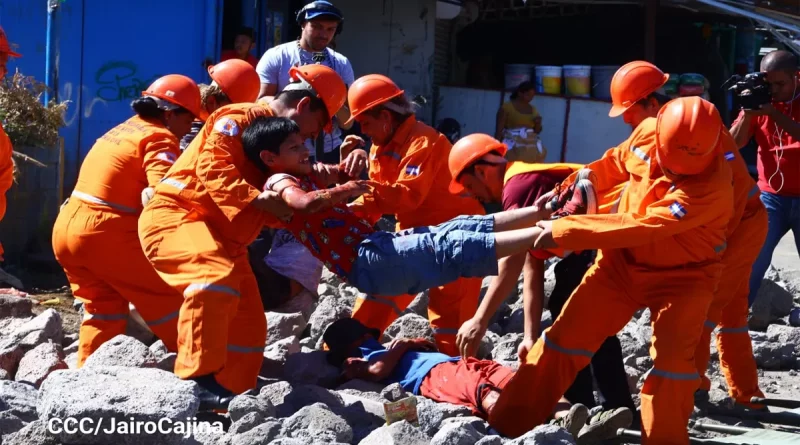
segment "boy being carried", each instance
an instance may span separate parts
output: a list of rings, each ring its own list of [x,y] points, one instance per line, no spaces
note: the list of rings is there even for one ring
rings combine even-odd
[[[288,119],[263,117],[255,119],[242,135],[242,142],[247,158],[270,176],[264,188],[275,192],[294,210],[294,215],[284,222],[287,229],[334,273],[364,293],[389,296],[415,293],[451,282],[461,277],[483,277],[497,274],[497,259],[530,249],[541,232],[534,224],[551,216],[551,212],[532,207],[484,216],[461,216],[437,226],[418,227],[395,233],[374,231],[368,222],[355,216],[346,206],[347,201],[370,190],[370,181],[351,181],[329,189],[313,170],[306,147],[296,125]],[[583,179],[574,188],[575,200],[595,193],[591,182]],[[595,213],[596,206],[582,207],[588,213]]]

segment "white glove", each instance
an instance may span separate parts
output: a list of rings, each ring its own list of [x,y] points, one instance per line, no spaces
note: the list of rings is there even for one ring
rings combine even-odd
[[[150,200],[151,200],[154,195],[154,190],[152,187],[148,187],[144,189],[143,189],[141,193],[141,199],[143,207],[145,207]]]

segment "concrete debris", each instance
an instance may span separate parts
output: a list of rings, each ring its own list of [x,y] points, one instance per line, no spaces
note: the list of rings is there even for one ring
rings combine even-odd
[[[753,342],[753,351],[757,366],[762,369],[771,370],[790,369],[794,367],[796,359],[794,354],[795,346],[791,344],[784,344],[772,342]]]
[[[301,438],[306,437],[314,439],[326,438],[329,440],[333,438],[338,442],[349,443],[353,440],[353,431],[345,419],[332,412],[329,407],[321,403],[316,403],[312,405],[302,408],[283,422],[283,435],[287,437],[292,437]]]
[[[408,397],[411,395],[405,391],[399,383],[395,383],[385,387],[381,392],[381,396],[386,400],[390,402],[394,402]]]
[[[266,417],[259,412],[248,412],[233,422],[228,431],[230,434],[235,435],[247,432],[251,430],[255,427],[266,421]]]
[[[27,318],[33,316],[32,311],[33,301],[29,298],[18,297],[10,295],[0,294],[0,319],[3,319],[11,317],[18,318]]]
[[[229,434],[229,445],[268,445],[280,437],[282,426],[280,422],[274,419],[270,419],[262,423],[243,433],[239,434]]]
[[[479,440],[475,445],[502,445],[505,443],[503,438],[499,436],[495,435],[489,435],[491,436],[486,436]]]
[[[417,396],[417,409],[420,428],[424,433],[431,437],[436,434],[445,419],[460,416],[472,416],[470,409],[466,407],[454,405],[447,403],[436,403],[431,400],[421,396]]]
[[[471,424],[444,424],[433,437],[431,441],[431,445],[472,445],[482,438],[483,434],[479,433]]]
[[[57,344],[61,344],[63,337],[62,320],[60,314],[55,310],[51,308],[44,311],[34,318],[28,321],[14,331],[6,341],[11,344],[16,344],[25,351],[32,349],[40,344],[50,340]]]
[[[507,442],[507,445],[575,445],[575,440],[571,434],[563,428],[553,425],[540,425],[535,428],[524,435],[517,438],[511,441]]]
[[[0,411],[0,434],[10,434],[18,431],[24,427],[24,422],[20,418],[9,411]]]
[[[308,320],[300,313],[291,313],[267,312],[266,315],[268,331],[267,340],[267,346],[271,345],[279,341],[292,337],[299,337],[302,332],[305,328]]]
[[[423,292],[418,294],[413,301],[409,304],[405,310],[408,313],[413,313],[421,316],[427,318],[428,314],[429,298],[429,294],[427,290]]]
[[[7,380],[11,379],[11,375],[4,369],[0,368],[0,380]]]
[[[32,384],[37,387],[54,371],[61,369],[67,369],[68,367],[64,361],[64,357],[60,347],[51,342],[45,342],[27,352],[20,361],[15,377],[15,381]]]
[[[318,342],[321,338],[326,328],[332,323],[343,318],[349,317],[351,313],[351,306],[347,306],[335,296],[330,294],[321,295],[320,302],[309,320],[309,324],[311,325],[310,336],[314,342]]]
[[[36,389],[32,385],[8,380],[4,380],[0,382],[0,407],[6,406],[6,410],[18,417],[25,422],[32,422],[38,418],[37,410],[38,396]]]
[[[289,356],[301,352],[301,346],[297,336],[290,336],[270,343],[265,349],[264,354],[265,358],[272,360],[281,364],[285,363]]]
[[[318,295],[304,289],[289,300],[273,310],[273,312],[284,313],[300,313],[305,320],[309,320],[316,306],[318,298]]]
[[[182,380],[173,374],[156,369],[120,367],[92,368],[85,367],[79,370],[60,370],[53,373],[42,385],[38,410],[39,418],[46,422],[50,419],[82,418],[101,419],[105,422],[130,420],[158,423],[162,419],[171,419],[173,428],[186,427],[187,422],[196,414],[199,406],[198,387],[194,382]],[[80,431],[70,434],[64,431],[56,437],[65,444],[102,444],[111,442],[134,445],[150,443],[177,444],[183,438],[178,434],[167,434],[163,431],[128,431],[118,428],[103,428],[97,435]]]
[[[338,368],[331,365],[326,359],[327,353],[323,350],[297,353],[289,356],[283,368],[283,374],[285,379],[293,383],[302,384],[311,384],[329,387],[333,386],[340,377],[341,372]]]
[[[355,399],[351,396],[343,397],[346,405],[343,407],[332,407],[331,410],[336,414],[346,420],[353,430],[353,438],[352,443],[358,443],[370,434],[374,430],[385,424],[383,404],[361,399]]]
[[[232,421],[236,422],[247,414],[250,413],[258,413],[263,420],[270,417],[276,417],[276,409],[268,399],[258,397],[249,395],[239,395],[234,398],[229,405],[228,412]]]
[[[15,433],[2,437],[2,445],[59,445],[59,441],[48,434],[46,423],[41,420],[34,420]]]
[[[500,338],[492,351],[492,358],[495,360],[516,361],[518,348],[523,339],[523,334],[519,333],[509,333]]]
[[[141,368],[156,367],[158,361],[155,356],[145,344],[132,337],[124,335],[118,335],[103,344],[86,359],[84,366],[90,368],[99,368],[119,366]]]
[[[756,299],[751,308],[748,321],[750,329],[762,331],[766,330],[770,324],[775,322],[789,314],[793,306],[793,295],[785,288],[785,284],[780,281],[773,281],[768,279],[764,279],[757,295]]]
[[[488,329],[486,333],[482,339],[478,349],[477,356],[478,359],[492,359],[492,352],[496,345],[499,341],[501,337],[496,333]]]
[[[433,331],[427,318],[414,314],[405,314],[397,319],[388,327],[384,330],[381,342],[385,343],[397,338],[424,338],[432,342],[435,342]]]
[[[426,445],[430,444],[431,439],[418,428],[403,420],[387,426],[383,426],[375,430],[359,443],[359,445]]]

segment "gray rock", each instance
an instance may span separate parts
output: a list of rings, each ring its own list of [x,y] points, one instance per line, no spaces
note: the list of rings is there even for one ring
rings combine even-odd
[[[353,431],[353,438],[352,443],[358,443],[376,429],[385,424],[383,405],[372,401],[347,395],[342,397],[345,401],[345,407],[332,407],[331,410],[336,414],[343,418],[351,427]]]
[[[793,346],[796,355],[800,357],[800,328],[777,325],[770,325],[767,330],[766,334],[769,338],[770,341],[792,346]]]
[[[635,361],[635,367],[641,371],[646,371],[653,367],[653,361],[652,356],[648,355],[643,357],[637,357]]]
[[[283,422],[283,434],[287,437],[302,437],[307,433],[310,437],[314,437],[315,433],[328,432],[333,433],[336,441],[348,443],[352,441],[353,437],[353,433],[352,428],[348,425],[346,420],[332,412],[328,407],[320,403],[304,407]]]
[[[506,321],[506,324],[504,330],[504,334],[515,333],[522,334],[524,331],[524,309],[521,307],[517,307],[512,310]]]
[[[495,435],[489,435],[491,436],[486,436],[479,440],[475,445],[502,445],[505,443],[502,437]]]
[[[478,417],[472,416],[465,417],[454,417],[448,418],[443,420],[440,428],[444,428],[453,425],[460,427],[464,425],[469,425],[482,435],[488,434],[487,433],[489,426],[487,422],[482,419]]]
[[[66,348],[71,345],[74,344],[79,341],[79,334],[77,333],[64,333],[61,345],[63,347],[61,348]]]
[[[411,395],[405,391],[399,383],[395,383],[385,387],[381,392],[381,396],[386,400],[393,402],[409,397]]]
[[[762,369],[771,370],[787,369],[793,367],[795,362],[794,351],[794,345],[790,345],[771,342],[753,342],[753,352],[758,368]]]
[[[31,298],[25,298],[8,295],[0,295],[0,319],[8,318],[9,317],[22,318],[33,317],[32,310],[33,304]]]
[[[319,304],[310,318],[309,323],[311,325],[310,336],[315,343],[319,341],[328,325],[340,319],[350,317],[352,305],[348,306],[344,303],[338,302],[336,298],[330,296],[321,299]]]
[[[264,419],[276,416],[276,409],[268,399],[247,395],[238,395],[229,403],[228,412],[232,421],[235,422],[242,418],[248,413],[254,412],[260,414],[262,419]]]
[[[765,278],[762,282],[756,298],[751,308],[748,320],[750,329],[763,331],[766,330],[771,323],[789,314],[793,306],[793,295],[776,282]]]
[[[338,368],[331,365],[327,362],[326,357],[327,353],[324,351],[314,351],[312,352],[291,354],[287,359],[283,370],[285,378],[293,383],[306,384],[311,384],[323,386],[333,386],[339,378],[341,372]]]
[[[0,405],[5,405],[10,412],[26,422],[31,422],[37,418],[38,393],[32,385],[8,380],[0,381]]]
[[[411,303],[407,306],[406,311],[427,318],[428,313],[429,299],[429,294],[427,290],[425,292],[419,293]]]
[[[158,340],[151,344],[148,348],[153,355],[157,360],[169,354],[170,352],[165,345],[162,340]]]
[[[285,363],[289,355],[299,353],[301,349],[300,343],[297,336],[291,336],[270,343],[265,349],[264,357],[281,364]]]
[[[176,421],[183,421],[194,416],[199,406],[198,387],[195,382],[182,380],[173,374],[156,369],[130,368],[126,367],[90,368],[85,367],[79,370],[62,370],[54,372],[41,387],[41,401],[38,407],[39,417],[45,421],[54,418],[64,419],[68,417],[100,419],[104,422],[119,421],[128,421],[132,418],[137,421],[154,422],[167,418]],[[97,435],[78,433],[74,435],[63,433],[57,436],[63,443],[102,444],[110,442],[126,444],[156,443],[176,444],[183,440],[179,434],[148,434],[144,431],[139,434],[122,434],[118,429],[115,434],[102,433]]]
[[[500,338],[492,352],[492,356],[494,360],[500,360],[513,361],[517,360],[517,350],[523,339],[523,334],[519,333],[509,333]]]
[[[22,382],[31,384],[37,387],[54,371],[68,368],[67,364],[63,361],[63,355],[56,344],[48,341],[39,345],[26,353],[20,361],[15,377],[16,382]]]
[[[305,320],[309,320],[316,306],[318,297],[310,291],[304,289],[282,305],[274,309],[272,312],[289,313],[300,313]]]
[[[483,338],[482,338],[476,355],[478,359],[492,359],[492,352],[500,338],[499,335],[489,330],[487,330]]]
[[[288,408],[290,413],[296,412],[302,408],[319,403],[324,404],[331,409],[344,406],[344,400],[338,393],[319,386],[311,385],[301,385],[293,388],[292,391],[285,395],[283,402],[284,406],[276,406],[280,415]]]
[[[430,437],[416,427],[404,420],[385,426],[383,426],[375,430],[360,442],[359,445],[428,445],[430,442]]]
[[[244,433],[235,435],[231,438],[230,445],[267,445],[280,436],[282,426],[281,423],[274,419],[268,419],[267,421],[256,426]]]
[[[299,341],[300,347],[301,345],[301,350],[304,348],[311,349],[315,349],[317,344],[322,339],[315,340],[310,337],[305,337]]]
[[[433,436],[439,429],[443,421],[448,418],[460,416],[472,416],[472,413],[468,407],[454,405],[447,403],[437,403],[424,397],[417,396],[417,409],[420,429],[429,436]]]
[[[352,380],[349,380],[336,388],[337,391],[354,390],[361,393],[380,393],[382,392],[386,385],[374,382],[367,381],[365,380],[356,379]],[[372,394],[376,401],[382,401],[383,399],[380,395]],[[371,394],[366,394],[363,396],[369,397]]]
[[[0,435],[10,434],[18,431],[24,427],[24,423],[19,417],[8,411],[0,411]]]
[[[175,364],[177,357],[177,353],[169,353],[159,358],[156,364],[156,368],[169,372],[174,372]]]
[[[293,387],[290,383],[283,381],[278,382],[266,385],[260,389],[257,398],[268,401],[272,406],[276,408],[277,416],[282,418],[292,413],[282,414],[279,408],[284,404],[284,400],[287,395],[292,392]]]
[[[16,343],[26,351],[31,349],[46,341],[51,340],[57,344],[61,344],[63,337],[62,320],[60,314],[55,310],[50,307],[34,318],[19,327],[12,335],[12,342]]]
[[[45,422],[41,420],[36,420],[31,422],[15,433],[2,437],[2,445],[59,445],[59,441],[47,433],[47,426]]]
[[[5,370],[4,369],[0,369],[0,380],[9,380],[11,379],[11,375]]]
[[[252,430],[253,428],[266,421],[266,416],[265,418],[261,412],[249,412],[240,417],[232,423],[228,431],[229,434],[237,435]]]
[[[75,353],[68,354],[65,359],[65,361],[70,369],[77,369],[77,364],[78,356],[77,352],[73,352]]]
[[[84,367],[91,368],[98,368],[118,366],[142,368],[156,367],[158,362],[156,358],[147,346],[135,338],[124,335],[118,335],[103,344],[88,357],[84,363]]]
[[[62,348],[62,351],[65,356],[73,353],[77,353],[79,349],[80,342],[79,341],[75,341]]]
[[[267,312],[266,315],[268,331],[267,340],[267,346],[290,337],[299,337],[306,326],[307,321],[301,313],[291,313]]]
[[[431,441],[431,445],[473,445],[485,435],[480,433],[470,424],[461,424],[463,425],[453,424],[448,424],[442,425],[441,429],[434,435]]]
[[[318,438],[305,437],[301,438],[281,438],[269,443],[269,445],[316,445],[314,439],[319,439],[319,443],[324,443],[330,445],[324,438]]]
[[[629,389],[632,395],[638,392],[638,383],[640,379],[644,373],[640,370],[636,368],[626,365],[625,369],[627,376]]]
[[[398,318],[388,327],[384,331],[381,342],[385,343],[397,338],[424,338],[432,342],[435,342],[433,331],[427,318],[414,314],[407,314]]]
[[[13,376],[16,372],[18,365],[24,354],[23,348],[16,344],[9,344],[3,345],[3,341],[0,340],[0,369],[7,372],[9,376]]]
[[[575,445],[575,441],[573,437],[569,432],[562,428],[554,425],[540,425],[523,435],[511,441],[507,442],[507,445]]]

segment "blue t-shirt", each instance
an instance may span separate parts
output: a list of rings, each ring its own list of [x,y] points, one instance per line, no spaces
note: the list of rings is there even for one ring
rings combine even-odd
[[[460,357],[453,357],[437,352],[431,352],[409,351],[404,354],[393,370],[391,375],[384,380],[383,383],[390,384],[399,382],[404,389],[411,392],[415,395],[419,395],[419,389],[424,379],[433,367],[446,362],[456,362],[460,360]],[[389,351],[375,339],[368,339],[360,345],[359,349],[361,350],[363,358],[369,360],[381,356]]]
[[[299,66],[315,64],[312,53],[300,48],[296,40],[273,47],[266,51],[258,63],[256,68],[262,84],[276,84],[278,93],[290,83],[289,69],[293,66]],[[339,74],[348,87],[354,83],[354,72],[351,64],[346,57],[330,48],[326,48],[327,57],[320,64],[330,67]],[[340,145],[342,141],[340,128],[334,121],[333,129],[331,134],[326,133],[324,139],[324,153],[330,152]],[[305,141],[313,157],[315,152],[314,141]]]

